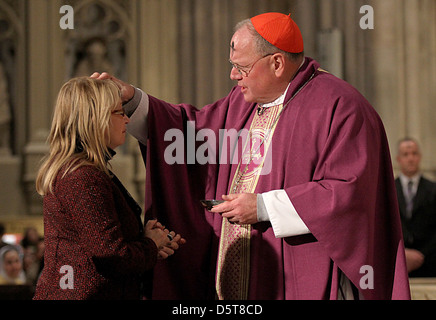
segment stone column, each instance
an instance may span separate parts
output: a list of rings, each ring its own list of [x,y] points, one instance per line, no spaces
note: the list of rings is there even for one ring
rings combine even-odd
[[[36,0],[27,3],[28,7],[28,26],[27,30],[28,42],[28,77],[29,81],[28,94],[28,99],[24,116],[27,117],[28,131],[26,144],[24,148],[24,170],[23,183],[28,205],[28,212],[31,214],[40,214],[42,211],[42,200],[36,192],[34,183],[39,164],[42,158],[48,151],[48,147],[45,142],[50,128],[50,119],[52,112],[53,99],[50,95],[51,89],[51,54],[50,50],[51,46],[51,35],[53,31],[52,18],[50,15],[50,1]]]
[[[373,84],[372,103],[379,113],[384,123],[392,150],[398,138],[406,134],[407,116],[406,99],[404,90],[406,81],[405,54],[405,45],[403,40],[404,32],[402,27],[404,20],[404,1],[387,0],[385,1],[379,1],[374,5],[375,21],[375,29],[373,35],[372,42],[367,45],[372,45],[371,55],[373,79],[372,77]]]
[[[317,46],[316,41],[316,33],[319,27],[318,10],[318,0],[299,0],[295,6],[295,11],[291,12],[291,16],[295,21],[299,27],[303,37],[305,55],[314,58],[316,57]]]
[[[373,83],[372,87],[374,104],[384,121],[390,144],[393,158],[395,157],[397,141],[406,135],[416,138],[421,144],[423,155],[422,166],[423,172],[435,178],[436,158],[435,154],[436,146],[436,130],[434,123],[436,112],[434,107],[435,95],[436,39],[435,35],[436,25],[435,17],[436,7],[435,1],[421,0],[388,0],[384,1],[374,1],[375,19],[376,23],[371,45],[373,46],[371,59],[372,63]],[[394,159],[394,168],[396,168],[396,163]]]
[[[25,14],[25,2],[20,0],[12,2],[0,0],[0,18],[2,21],[3,29],[0,35],[1,47],[3,51],[0,58],[2,60],[0,87],[0,104],[7,108],[5,118],[0,115],[1,129],[6,131],[0,132],[0,139],[3,139],[0,148],[0,216],[3,222],[5,218],[25,214],[26,210],[25,203],[25,199],[22,187],[22,149],[24,142],[26,133],[25,108],[25,98],[26,82],[22,80],[25,78],[26,70],[26,59]]]
[[[435,15],[436,11],[436,5],[434,1],[422,0],[404,0],[404,23],[402,40],[404,41],[404,70],[405,114],[405,134],[417,138],[421,145],[423,154],[421,166],[424,171],[434,175],[436,167],[436,128],[434,124],[436,117],[435,100],[436,96],[435,91],[436,79],[435,75],[436,39],[435,35],[436,27]]]

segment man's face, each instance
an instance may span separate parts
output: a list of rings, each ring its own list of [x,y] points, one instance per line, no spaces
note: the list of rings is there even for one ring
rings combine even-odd
[[[410,177],[416,174],[419,170],[419,166],[421,159],[421,154],[419,148],[415,142],[411,141],[405,141],[400,143],[398,150],[397,161],[400,167],[402,173]]]
[[[235,32],[230,43],[230,61],[241,70],[241,73],[233,66],[230,73],[230,78],[237,81],[240,87],[246,101],[253,103],[265,103],[273,101],[276,97],[270,93],[275,91],[270,89],[274,86],[274,69],[272,65],[272,55],[263,57],[256,53],[252,36],[246,26]]]

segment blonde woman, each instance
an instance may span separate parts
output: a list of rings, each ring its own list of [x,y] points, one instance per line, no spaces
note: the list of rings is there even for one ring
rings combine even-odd
[[[166,257],[174,252],[184,240],[173,232],[168,232],[157,220],[150,220],[143,226],[140,219],[141,209],[112,172],[108,162],[115,154],[114,149],[125,142],[126,125],[129,121],[122,108],[120,89],[111,81],[82,77],[69,80],[60,90],[55,108],[51,130],[49,137],[50,152],[40,168],[36,182],[37,192],[44,197],[44,237],[45,245],[44,268],[38,281],[34,299],[140,299],[140,288],[142,275],[153,268],[159,256]]]

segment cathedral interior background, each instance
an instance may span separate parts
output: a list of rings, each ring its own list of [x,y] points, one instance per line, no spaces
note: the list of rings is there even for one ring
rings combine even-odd
[[[107,71],[155,96],[171,102],[188,102],[200,107],[226,95],[234,84],[229,78],[228,48],[234,25],[240,20],[268,11],[290,13],[301,29],[305,43],[305,54],[319,61],[324,69],[348,81],[364,95],[379,113],[385,125],[390,145],[394,169],[397,140],[405,136],[412,136],[420,142],[423,153],[422,170],[429,178],[436,178],[436,109],[434,105],[436,96],[436,0],[174,0],[0,0],[0,222],[4,223],[8,234],[21,234],[26,227],[33,226],[43,233],[42,200],[35,190],[35,176],[41,159],[48,152],[47,139],[56,94],[63,83],[70,78],[79,75],[89,75],[96,71]],[[136,140],[130,137],[112,162],[115,172],[139,203],[143,203],[145,171]],[[73,28],[62,28],[68,13],[59,11],[64,4],[72,7]]]

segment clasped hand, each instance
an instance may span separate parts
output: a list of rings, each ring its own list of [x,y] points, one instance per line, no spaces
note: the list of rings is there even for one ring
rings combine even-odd
[[[164,227],[161,223],[156,220],[149,220],[145,225],[145,236],[152,239],[155,243],[159,250],[158,254],[158,258],[165,259],[174,254],[175,250],[177,250],[181,244],[186,243],[186,239],[182,238],[180,234],[176,234],[174,231],[170,231]]]

